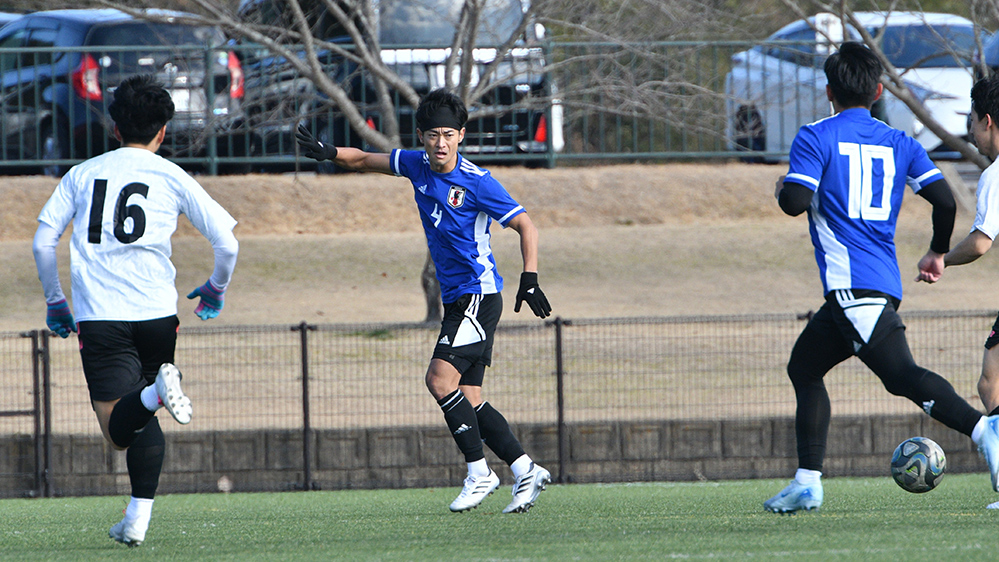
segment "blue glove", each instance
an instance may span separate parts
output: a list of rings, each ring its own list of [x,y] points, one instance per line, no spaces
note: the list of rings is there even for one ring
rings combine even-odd
[[[194,311],[197,316],[203,320],[208,320],[217,317],[224,305],[224,291],[219,290],[214,287],[209,279],[205,284],[197,288],[187,295],[188,300],[200,297],[200,302]]]
[[[63,338],[67,338],[70,332],[76,332],[77,330],[73,315],[67,303],[66,298],[61,300],[47,305],[47,313],[46,324],[49,329]]]

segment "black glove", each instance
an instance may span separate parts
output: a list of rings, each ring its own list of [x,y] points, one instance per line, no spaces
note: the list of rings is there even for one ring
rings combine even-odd
[[[523,272],[521,276],[519,289],[516,298],[514,312],[519,313],[522,302],[526,301],[535,315],[543,319],[551,314],[551,307],[545,295],[542,291],[538,284],[538,274],[535,272]]]
[[[320,161],[328,160],[332,161],[336,158],[338,150],[335,146],[326,144],[316,139],[312,133],[303,125],[299,123],[296,134],[297,141],[305,156]]]

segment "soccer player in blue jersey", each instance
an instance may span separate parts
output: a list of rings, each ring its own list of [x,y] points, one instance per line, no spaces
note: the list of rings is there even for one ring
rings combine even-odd
[[[538,233],[527,213],[491,174],[462,157],[458,150],[465,133],[468,111],[460,98],[442,88],[428,93],[417,108],[416,119],[423,150],[394,150],[390,153],[370,153],[353,148],[327,145],[318,140],[302,125],[296,135],[305,155],[320,161],[329,160],[347,169],[404,176],[410,179],[441,289],[444,313],[441,329],[425,379],[466,462],[468,471],[461,494],[450,504],[451,511],[460,512],[477,507],[500,483],[499,477],[487,466],[482,447],[483,442],[510,466],[514,476],[513,499],[503,513],[527,513],[550,480],[550,473],[527,456],[502,414],[480,397],[485,367],[490,366],[494,332],[501,314],[503,282],[491,251],[489,227],[493,220],[518,232],[524,266],[513,312],[519,312],[524,301],[540,319],[548,316],[552,310],[538,283]]]
[[[815,509],[822,505],[823,491],[820,480],[830,418],[830,401],[822,379],[833,366],[855,355],[881,379],[888,392],[910,399],[934,419],[973,438],[986,458],[996,492],[999,473],[999,435],[996,431],[996,418],[986,418],[965,401],[944,378],[914,363],[897,310],[903,296],[894,245],[894,231],[908,177],[913,183],[913,191],[931,203],[933,234],[928,252],[918,261],[919,280],[932,283],[940,278],[950,243],[956,207],[948,184],[917,141],[873,118],[870,109],[884,88],[879,79],[884,69],[875,55],[861,43],[847,42],[826,60],[827,94],[836,114],[801,128],[791,147],[789,173],[778,181],[776,196],[783,212],[794,217],[807,210],[811,237],[826,300],[803,330],[793,348],[786,370],[796,392],[797,405],[795,422],[799,467],[792,482],[763,506],[776,514]]]

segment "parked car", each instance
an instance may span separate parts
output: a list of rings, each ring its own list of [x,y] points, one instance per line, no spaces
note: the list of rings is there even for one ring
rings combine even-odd
[[[21,16],[23,14],[4,12],[0,12],[0,27],[1,27],[14,20]]]
[[[785,26],[772,35],[761,45],[734,55],[726,79],[726,130],[731,150],[770,152],[768,159],[778,159],[773,153],[786,154],[800,126],[830,115],[831,107],[826,97],[823,63],[843,40],[861,40],[857,30],[841,21],[835,14],[822,13]],[[952,14],[901,12],[856,12],[857,19],[872,36],[879,37],[884,53],[936,121],[957,137],[968,138],[967,120],[973,76],[972,62],[976,52],[975,25],[969,20]],[[933,157],[958,157],[959,153],[942,144],[941,140],[924,126],[905,105],[886,90],[883,100],[875,105],[875,115],[915,138]]]
[[[994,73],[999,72],[999,33],[994,33],[984,42],[981,55],[981,59],[976,59],[976,63],[980,60],[984,60],[985,65]],[[975,78],[976,80],[982,77],[980,67],[975,65]]]
[[[492,162],[544,164],[544,156],[563,147],[561,105],[526,104],[530,97],[548,99],[555,88],[545,69],[545,56],[539,44],[544,27],[529,25],[516,47],[503,60],[497,71],[499,86],[471,105],[462,152],[470,156],[479,155]],[[247,113],[263,139],[265,157],[277,154],[295,155],[294,126],[308,117],[314,123],[319,137],[337,144],[367,148],[357,133],[352,132],[337,107],[331,107],[309,81],[290,71],[287,62],[264,51],[248,49],[244,63],[248,84]],[[445,60],[461,12],[462,0],[380,0],[376,3],[377,27],[382,61],[422,95],[445,84]],[[473,81],[496,58],[496,48],[517,31],[525,14],[523,0],[489,0],[482,20],[489,23],[480,28],[474,52]],[[375,89],[369,73],[352,62],[324,51],[318,54],[329,70],[328,74],[339,83],[361,110],[370,128],[380,128],[383,120]],[[340,43],[351,42],[344,28],[321,9],[306,5],[306,13],[311,14],[314,33],[323,40]],[[271,0],[242,0],[240,12],[246,21],[277,21],[284,16]],[[418,147],[413,108],[401,102],[396,104],[402,146]],[[368,32],[359,20],[361,30]]]
[[[83,160],[118,146],[107,110],[114,88],[126,77],[140,73],[154,73],[169,91],[176,107],[175,118],[167,125],[167,137],[159,153],[175,159],[204,155],[209,137],[216,136],[218,155],[247,156],[252,150],[252,136],[236,132],[243,121],[241,102],[245,92],[240,62],[230,50],[214,50],[209,58],[205,48],[224,45],[226,38],[219,28],[176,21],[187,15],[179,12],[151,11],[149,15],[166,19],[162,21],[144,21],[114,9],[44,11],[25,14],[0,29],[0,47],[21,49],[0,53],[0,149],[6,170],[25,160],[49,175],[58,175],[68,169],[67,160]]]

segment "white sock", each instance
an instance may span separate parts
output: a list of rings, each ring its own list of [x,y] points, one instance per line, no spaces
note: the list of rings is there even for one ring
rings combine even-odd
[[[154,501],[154,499],[141,498],[131,497],[125,512],[125,518],[134,521],[144,521],[147,525],[151,516],[151,512]]]
[[[477,461],[467,463],[468,471],[468,475],[478,477],[485,476],[491,473],[486,461],[484,458]]]
[[[140,394],[140,398],[143,405],[151,412],[155,412],[162,407],[159,396],[156,390],[155,384],[151,384],[143,389]]]
[[[972,432],[971,437],[974,443],[978,444],[984,431],[986,427],[986,416],[982,416],[976,424]]]
[[[818,471],[798,468],[795,475],[795,481],[803,485],[812,485],[819,484],[822,472]]]
[[[526,454],[524,454],[517,458],[510,466],[511,469],[515,477],[518,478],[529,472],[533,465],[532,459]]]

